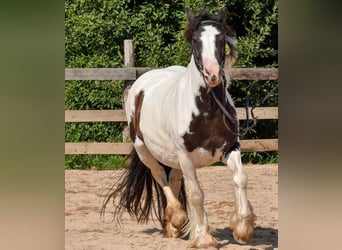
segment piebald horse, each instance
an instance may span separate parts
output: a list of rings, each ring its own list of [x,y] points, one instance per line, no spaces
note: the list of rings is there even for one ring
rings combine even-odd
[[[115,214],[119,215],[124,209],[139,222],[146,222],[154,213],[160,222],[165,237],[184,237],[190,233],[190,246],[199,248],[216,247],[218,243],[212,235],[204,205],[204,195],[197,178],[196,169],[220,161],[227,165],[232,170],[236,204],[231,224],[235,240],[244,245],[253,236],[255,216],[251,205],[247,198],[247,176],[241,163],[238,119],[232,99],[227,90],[229,79],[229,70],[236,60],[238,55],[235,34],[225,23],[226,16],[225,9],[221,9],[217,14],[202,13],[197,16],[188,8],[185,37],[192,47],[192,54],[190,62],[187,67],[176,66],[149,71],[136,80],[130,89],[125,103],[125,107],[131,139],[133,144],[130,165],[118,184],[111,189],[102,209],[103,213],[108,202],[112,199],[117,202]]]

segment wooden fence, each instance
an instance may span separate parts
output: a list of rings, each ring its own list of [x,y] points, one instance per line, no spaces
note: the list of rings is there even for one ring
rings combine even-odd
[[[145,68],[133,67],[134,63],[134,57],[132,40],[125,40],[125,68],[65,68],[65,80],[117,80],[134,81],[142,74],[154,68]],[[119,142],[115,143],[85,142],[75,142],[77,143],[65,142],[65,154],[128,154],[131,149],[131,143]],[[65,110],[65,122],[126,122],[124,110]],[[237,80],[278,80],[278,68],[233,68],[231,74],[231,78]],[[278,151],[278,139],[256,139],[254,140],[241,140],[241,147],[243,152],[266,151]],[[259,107],[254,109],[254,113],[257,119],[278,119],[278,107]],[[237,108],[237,113],[240,120],[246,119],[246,113],[244,108]]]

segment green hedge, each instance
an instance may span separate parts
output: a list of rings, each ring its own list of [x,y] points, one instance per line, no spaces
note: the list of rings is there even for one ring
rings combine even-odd
[[[278,63],[277,33],[278,15],[278,1],[257,0],[243,1],[239,0],[223,1],[139,1],[117,0],[65,0],[65,67],[123,67],[123,39],[134,39],[136,67],[164,67],[172,65],[187,65],[190,57],[189,45],[184,42],[183,33],[185,25],[185,7],[189,7],[198,13],[205,7],[209,12],[217,11],[224,6],[229,10],[228,22],[236,31],[238,37],[239,59],[235,67],[277,67]],[[123,81],[66,81],[65,90],[65,110],[92,109],[122,109]],[[122,123],[67,123],[65,130],[65,142],[90,141],[106,142],[121,141]],[[119,156],[91,155],[66,156],[66,168],[89,168],[94,166],[101,169],[122,166],[123,158]],[[233,81],[229,90],[237,106],[244,106],[246,92],[253,82],[247,81]],[[277,121],[263,121],[258,124],[257,133],[250,135],[245,138],[277,138]],[[261,100],[273,87],[277,85],[277,81],[263,81],[253,85],[251,100],[254,104]],[[243,161],[260,162],[277,161],[277,153],[266,153],[244,154]],[[266,106],[277,106],[277,87],[272,95],[267,101]]]

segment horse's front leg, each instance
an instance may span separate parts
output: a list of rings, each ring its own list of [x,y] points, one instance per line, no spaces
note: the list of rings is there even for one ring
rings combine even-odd
[[[231,224],[233,229],[233,235],[236,241],[242,244],[246,244],[251,238],[253,234],[254,228],[254,221],[257,219],[253,212],[253,209],[247,198],[247,185],[248,179],[247,174],[243,171],[243,167],[241,161],[241,157],[240,150],[233,150],[230,154],[227,160],[227,166],[232,170],[233,174],[233,180],[235,192],[235,210],[233,215]]]
[[[194,166],[190,160],[185,157],[182,158],[181,166],[183,173],[187,195],[190,211],[190,241],[191,239],[190,247],[198,248],[217,247],[217,242],[214,237],[210,233],[208,218],[206,212],[204,208],[204,195],[197,178],[196,170]]]

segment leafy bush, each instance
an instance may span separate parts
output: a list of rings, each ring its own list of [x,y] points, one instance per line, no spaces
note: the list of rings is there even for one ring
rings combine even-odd
[[[190,53],[189,45],[184,42],[183,31],[185,27],[185,7],[189,7],[198,13],[204,8],[210,12],[217,11],[225,5],[229,11],[228,22],[236,31],[238,38],[239,58],[236,67],[276,67],[278,63],[277,32],[278,0],[255,0],[243,1],[239,0],[223,1],[204,0],[184,1],[177,0],[171,1],[161,1],[103,0],[99,1],[85,0],[65,0],[65,67],[123,67],[123,39],[134,39],[136,67],[163,67],[177,64],[185,66],[189,63]],[[123,81],[66,81],[65,94],[65,109],[122,109]],[[121,141],[122,123],[67,123],[65,131],[65,140],[69,142],[84,141]],[[233,81],[229,90],[237,106],[243,106],[247,90],[253,85],[251,99],[252,103],[262,100],[267,93],[277,85],[277,81],[261,81],[256,83],[248,81]],[[120,156],[90,155],[80,156],[66,156],[66,167],[71,168],[89,168],[93,166],[104,168],[121,164]],[[277,137],[277,121],[263,121],[258,124],[257,133],[245,138],[262,138]],[[243,161],[260,162],[277,159],[277,152],[262,154],[244,154]],[[277,106],[277,87],[274,92],[264,105]],[[258,160],[262,155],[263,160]]]

